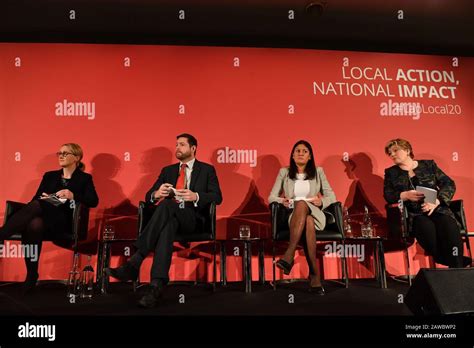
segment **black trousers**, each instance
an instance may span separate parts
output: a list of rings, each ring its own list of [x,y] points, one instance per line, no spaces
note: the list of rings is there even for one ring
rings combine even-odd
[[[169,280],[169,270],[171,263],[173,248],[173,243],[177,232],[184,234],[190,234],[194,232],[196,223],[196,217],[194,208],[186,204],[184,208],[180,208],[178,203],[171,199],[164,199],[156,208],[152,217],[135,244],[140,254],[144,257],[154,250],[154,256],[151,271],[151,280],[160,279],[167,283]]]
[[[463,267],[463,245],[459,228],[456,222],[452,217],[438,213],[434,213],[429,216],[424,215],[416,216],[413,221],[413,233],[415,237],[426,252],[433,257],[436,262],[451,267]]]

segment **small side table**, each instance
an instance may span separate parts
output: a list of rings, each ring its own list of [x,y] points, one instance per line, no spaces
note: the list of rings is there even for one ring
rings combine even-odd
[[[372,237],[346,237],[345,240],[349,242],[370,242],[374,243],[374,255],[375,273],[375,277],[379,282],[381,288],[387,288],[386,273],[385,264],[384,251],[383,244],[384,238],[377,236]]]
[[[111,250],[112,243],[125,242],[133,243],[137,239],[128,239],[120,238],[116,239],[99,240],[98,251],[97,269],[96,282],[98,289],[101,294],[106,294],[109,282],[108,276],[105,273],[105,269],[110,266]]]
[[[229,240],[219,240],[220,246],[221,270],[221,285],[225,286],[227,284],[226,267],[226,254],[225,245],[227,241],[240,242],[244,243],[244,249],[242,265],[243,270],[243,274],[245,286],[245,293],[252,293],[252,268],[251,264],[252,260],[252,252],[251,254],[252,243],[256,243],[259,244],[258,254],[259,274],[259,280],[260,284],[265,284],[264,257],[264,239],[258,238],[233,238]]]

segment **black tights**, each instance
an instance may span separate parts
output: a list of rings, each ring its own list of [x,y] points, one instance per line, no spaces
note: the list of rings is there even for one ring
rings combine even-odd
[[[37,258],[32,257],[31,253],[25,255],[25,261],[27,272],[27,279],[38,279],[38,269],[39,257],[41,250],[44,231],[44,222],[42,216],[42,210],[39,201],[35,200],[28,204],[12,216],[0,230],[0,241],[6,240],[13,235],[18,234],[22,234],[22,245],[29,245],[30,250],[35,249],[38,251],[33,255]]]
[[[320,272],[318,272],[318,265],[316,253],[317,244],[316,235],[316,230],[313,218],[306,202],[302,201],[299,201],[295,203],[292,217],[290,223],[290,239],[288,248],[282,259],[289,263],[293,262],[294,256],[298,243],[302,240],[304,248],[305,255],[309,268],[311,286],[320,286]]]

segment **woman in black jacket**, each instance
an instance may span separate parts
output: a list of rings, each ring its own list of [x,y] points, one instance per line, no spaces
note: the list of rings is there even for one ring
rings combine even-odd
[[[384,197],[388,203],[395,203],[401,200],[407,208],[409,215],[409,230],[428,254],[434,257],[435,262],[452,267],[463,267],[464,263],[468,264],[471,259],[463,258],[463,246],[459,228],[456,218],[448,206],[456,190],[454,181],[445,174],[436,164],[433,160],[415,160],[414,153],[411,144],[403,139],[392,139],[385,147],[385,153],[394,161],[394,166],[385,169],[384,188]],[[437,198],[435,203],[424,202],[424,194],[416,190],[416,186],[423,186],[436,191]]]
[[[84,172],[85,166],[81,161],[83,157],[83,150],[78,144],[68,143],[61,146],[60,150],[57,154],[61,169],[45,173],[35,195],[28,204],[12,216],[0,230],[0,243],[15,234],[22,234],[22,243],[37,249],[36,258],[25,254],[25,260],[27,271],[27,275],[25,283],[26,290],[32,289],[36,284],[38,277],[38,263],[43,239],[61,240],[66,238],[72,234],[72,223],[73,209],[76,201],[91,207],[96,207],[98,203],[98,198],[91,175]],[[54,195],[62,204],[56,205],[49,202],[49,195]]]

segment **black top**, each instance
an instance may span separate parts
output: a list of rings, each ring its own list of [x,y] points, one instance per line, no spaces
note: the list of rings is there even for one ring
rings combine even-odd
[[[385,170],[384,185],[384,198],[389,203],[397,203],[400,199],[401,192],[415,189],[417,185],[434,189],[438,191],[437,197],[441,204],[435,210],[435,212],[451,216],[455,219],[455,216],[449,208],[449,204],[455,194],[456,188],[454,181],[443,172],[436,164],[434,160],[418,160],[418,166],[413,170],[416,175],[410,179],[408,171],[401,169],[397,164]],[[406,201],[404,203],[411,215],[419,215],[423,214],[421,207],[422,201],[418,202]]]
[[[95,189],[91,175],[78,169],[73,172],[70,179],[66,179],[62,177],[63,171],[61,168],[60,170],[47,172],[44,175],[35,195],[32,200],[38,199],[43,193],[51,194],[63,189],[68,189],[73,193],[75,202],[80,202],[91,208],[98,206],[98,196]],[[61,238],[61,236],[72,234],[72,218],[74,205],[69,200],[57,207],[45,201],[39,200],[43,211],[43,219],[47,230],[47,234]]]
[[[62,189],[67,189],[69,185],[70,179],[69,179],[62,177],[61,179],[61,183]]]

